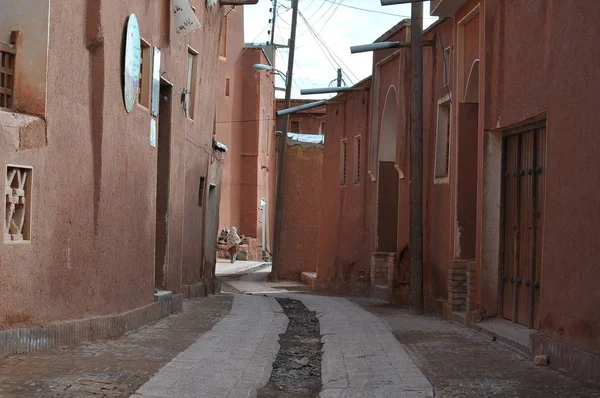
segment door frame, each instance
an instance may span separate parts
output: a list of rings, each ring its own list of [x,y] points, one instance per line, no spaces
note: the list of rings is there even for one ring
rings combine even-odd
[[[505,257],[505,214],[506,200],[505,196],[506,182],[504,175],[506,171],[506,159],[507,155],[506,138],[513,136],[535,131],[540,129],[544,129],[547,136],[547,119],[545,114],[544,114],[528,120],[521,124],[500,130],[502,135],[501,174],[500,201],[500,212],[499,225],[500,231],[499,238],[498,285],[498,316],[504,319],[504,289],[503,276]],[[523,325],[533,329],[536,327],[534,310],[535,300],[535,293],[529,296],[530,304],[530,314],[528,317],[528,325]],[[537,147],[534,140],[534,165],[537,161]],[[541,253],[535,253],[535,255],[530,261],[534,264]],[[544,221],[544,216],[542,213],[541,223],[543,229]],[[537,199],[545,201],[545,185],[544,187],[544,197]],[[535,246],[536,232],[534,227],[534,244]],[[534,185],[531,191],[535,191],[536,185]],[[518,301],[515,301],[515,306],[518,307]],[[516,311],[513,318],[517,319]],[[535,292],[534,288],[532,286],[532,292]],[[543,168],[545,172],[545,163]],[[516,320],[510,320],[516,323]],[[547,141],[543,143],[546,145]]]

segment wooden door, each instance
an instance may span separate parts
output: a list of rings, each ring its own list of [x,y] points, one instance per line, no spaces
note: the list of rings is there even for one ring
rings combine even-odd
[[[543,175],[545,160],[545,125],[537,125],[529,128],[511,132],[504,138],[503,191],[502,288],[502,317],[535,328],[539,325],[538,312],[541,271],[541,252],[544,181]]]

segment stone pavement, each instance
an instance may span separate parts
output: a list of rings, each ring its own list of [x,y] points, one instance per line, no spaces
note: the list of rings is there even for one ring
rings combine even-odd
[[[292,294],[290,297],[300,300],[311,310],[316,311],[319,321],[323,345],[322,368],[322,389],[320,398],[345,398],[388,397],[392,398],[411,397],[434,397],[431,385],[390,331],[389,327],[376,316],[362,309],[345,298],[312,295]]]
[[[277,301],[271,298],[235,295],[231,314],[226,317],[167,365],[162,370],[139,389],[134,396],[147,397],[243,397],[254,396],[257,390],[268,382],[274,360],[279,350],[278,336],[286,330],[288,321]]]
[[[215,275],[219,277],[229,275],[238,275],[253,272],[263,268],[269,267],[270,263],[266,262],[250,261],[244,261],[238,260],[232,264],[230,260],[224,259],[217,259]]]
[[[197,340],[199,336],[208,331],[229,312],[233,297],[229,295],[216,295],[201,299],[184,301],[184,311],[158,321],[146,327],[130,333],[118,339],[93,342],[74,347],[14,356],[0,359],[0,397],[127,397],[177,355]]]
[[[389,325],[397,340],[402,343],[433,386],[436,397],[564,397],[600,397],[600,390],[598,386],[588,385],[545,367],[536,367],[530,358],[515,349],[465,327],[435,317],[423,315],[417,317],[405,310],[394,308],[381,302],[365,299],[352,299],[367,310],[376,314]]]
[[[251,273],[226,277],[220,276],[219,278],[222,283],[222,291],[234,293],[272,294],[275,293],[285,293],[291,291],[305,291],[309,289],[306,285],[298,281],[290,281],[266,282],[271,271],[271,265],[256,271]]]

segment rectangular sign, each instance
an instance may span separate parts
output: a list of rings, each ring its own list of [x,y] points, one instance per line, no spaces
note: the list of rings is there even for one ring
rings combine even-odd
[[[172,10],[174,18],[175,30],[179,37],[182,38],[201,27],[200,23],[189,3],[188,0],[172,0]]]
[[[151,112],[153,116],[158,116],[159,111],[160,79],[161,52],[158,47],[154,47],[153,61],[152,76],[152,87],[151,108]]]
[[[156,147],[157,135],[157,128],[156,119],[152,118],[151,117],[150,126],[150,144],[152,147]]]

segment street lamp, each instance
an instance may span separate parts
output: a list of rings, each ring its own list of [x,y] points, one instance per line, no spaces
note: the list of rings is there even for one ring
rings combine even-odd
[[[281,71],[277,69],[270,65],[262,64],[255,64],[254,63],[253,68],[258,71],[268,71],[273,72],[277,74],[281,77],[282,77],[287,86],[287,76]]]

